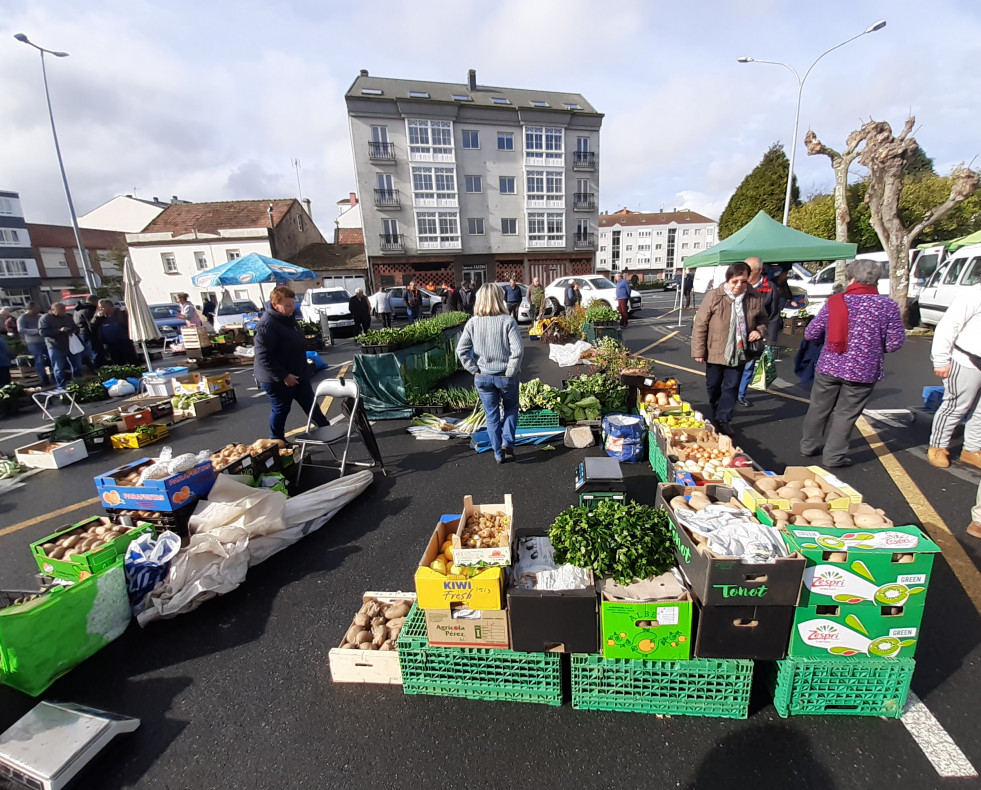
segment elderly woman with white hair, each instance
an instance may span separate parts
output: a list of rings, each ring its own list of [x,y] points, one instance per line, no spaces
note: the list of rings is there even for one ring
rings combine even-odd
[[[494,283],[485,283],[477,292],[473,317],[466,323],[457,346],[456,352],[464,368],[474,375],[474,381],[486,415],[488,435],[497,463],[504,463],[509,455],[513,457],[517,423],[519,386],[518,375],[523,354],[523,344],[520,331],[513,317],[509,314],[502,289]]]
[[[852,465],[852,460],[848,455],[850,433],[870,398],[876,383],[884,378],[884,355],[901,348],[905,340],[905,329],[897,303],[877,291],[882,268],[876,261],[859,259],[849,263],[845,272],[850,282],[844,292],[831,296],[805,331],[805,339],[825,342],[819,358],[800,445],[801,455],[814,456],[823,452],[823,466],[832,468]]]

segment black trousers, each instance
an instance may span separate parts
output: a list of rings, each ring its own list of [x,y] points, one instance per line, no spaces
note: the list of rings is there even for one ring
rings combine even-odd
[[[823,448],[823,464],[828,465],[840,465],[848,456],[850,434],[872,393],[874,384],[852,382],[832,376],[816,373],[811,391],[809,408],[804,420],[803,433],[800,444],[800,452],[805,455],[813,455]]]
[[[739,385],[745,366],[732,367],[719,364],[707,363],[706,368],[706,387],[713,420],[717,423],[731,423]]]

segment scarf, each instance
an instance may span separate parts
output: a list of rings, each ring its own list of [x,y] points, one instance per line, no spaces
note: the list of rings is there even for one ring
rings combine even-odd
[[[828,300],[828,328],[825,349],[833,353],[844,354],[848,351],[849,333],[849,314],[847,305],[844,297],[848,295],[878,295],[878,286],[860,284],[856,282],[848,285],[844,292],[831,296]]]
[[[734,295],[726,284],[722,289],[732,303],[732,309],[728,334],[724,356],[726,365],[732,367],[737,366],[745,361],[745,343],[747,332],[746,320],[743,305],[745,291],[738,296]]]

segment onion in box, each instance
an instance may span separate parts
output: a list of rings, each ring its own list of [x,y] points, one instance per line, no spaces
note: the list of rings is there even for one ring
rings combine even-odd
[[[140,474],[138,485],[142,485],[146,479],[160,479],[165,478],[171,475],[168,462],[155,462],[149,466],[145,467]]]

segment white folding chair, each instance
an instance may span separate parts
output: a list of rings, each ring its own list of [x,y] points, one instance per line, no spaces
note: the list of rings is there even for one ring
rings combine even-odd
[[[355,421],[361,407],[360,392],[357,384],[353,380],[342,378],[329,378],[321,381],[316,387],[314,401],[308,416],[304,432],[295,438],[294,442],[300,445],[300,454],[297,471],[297,480],[301,476],[304,464],[315,467],[340,470],[340,475],[344,477],[346,465],[371,468],[377,465],[375,461],[349,461],[348,456],[352,433],[356,430]],[[324,397],[352,400],[351,408],[334,417],[325,427],[318,427],[313,419],[315,411],[320,409],[320,403]],[[307,448],[326,447],[333,457],[334,462],[326,464],[317,464],[306,461]],[[343,449],[339,457],[334,446],[343,443]]]

